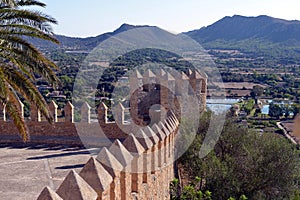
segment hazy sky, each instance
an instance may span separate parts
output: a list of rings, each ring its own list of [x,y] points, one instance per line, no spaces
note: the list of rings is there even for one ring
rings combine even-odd
[[[40,0],[47,4],[47,8],[43,11],[59,20],[59,25],[54,27],[55,33],[78,37],[95,36],[105,32],[112,31],[118,28],[121,24],[126,23],[137,25],[153,25],[158,26],[166,30],[177,33],[197,29],[201,27],[209,25],[225,16],[231,16],[235,14],[248,16],[267,15],[274,17],[292,20],[300,20],[300,0],[105,0]]]

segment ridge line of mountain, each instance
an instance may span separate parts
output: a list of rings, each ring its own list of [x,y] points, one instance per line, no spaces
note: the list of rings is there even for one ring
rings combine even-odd
[[[202,28],[183,33],[200,43],[204,48],[211,49],[216,49],[220,48],[227,49],[237,49],[249,51],[263,51],[268,49],[281,48],[292,48],[293,53],[295,53],[295,48],[299,52],[300,46],[300,21],[296,20],[287,20],[270,17],[266,15],[262,15],[255,17],[249,17],[238,15],[227,16],[208,26],[201,27]],[[101,42],[112,36],[131,29],[143,27],[149,27],[155,29],[159,29],[159,27],[146,25],[140,26],[131,25],[124,23],[119,28],[112,32],[105,33],[94,37],[81,38],[64,36],[62,35],[57,35],[57,39],[62,43],[58,46],[41,40],[28,39],[37,46],[42,49],[53,49],[76,50],[74,51],[83,50],[90,50],[96,47]]]

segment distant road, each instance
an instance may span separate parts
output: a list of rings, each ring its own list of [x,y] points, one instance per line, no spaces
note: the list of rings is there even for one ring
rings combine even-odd
[[[281,131],[282,129],[286,138],[287,138],[295,144],[297,144],[297,142],[290,136],[286,130],[282,125],[281,122],[278,122],[276,123],[279,129],[280,127]]]

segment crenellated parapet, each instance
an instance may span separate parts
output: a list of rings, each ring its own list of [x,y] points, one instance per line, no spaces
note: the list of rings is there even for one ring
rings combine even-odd
[[[174,178],[175,140],[180,124],[180,120],[183,113],[191,113],[196,108],[191,106],[190,110],[182,110],[182,104],[189,104],[194,100],[199,108],[199,112],[203,112],[206,106],[207,76],[197,71],[179,72],[165,71],[161,69],[152,71],[148,69],[143,73],[136,71],[129,77],[130,97],[130,107],[126,107],[121,103],[112,104],[111,108],[102,101],[96,109],[85,101],[80,108],[75,107],[71,102],[67,102],[64,108],[60,109],[53,100],[48,106],[53,120],[52,124],[48,123],[35,106],[30,106],[30,115],[25,120],[32,144],[57,144],[82,146],[95,147],[102,149],[98,155],[90,159],[78,174],[72,170],[57,189],[46,187],[39,196],[37,200],[60,199],[69,200],[107,200],[118,199],[122,200],[139,199],[169,199],[169,183]],[[0,143],[9,143],[22,142],[17,130],[7,114],[4,105],[0,105]],[[18,108],[24,117],[24,105],[20,102]],[[111,122],[111,112],[114,116]]]
[[[66,116],[58,118],[58,107],[53,101],[49,105],[50,112],[54,120],[52,124],[48,123],[45,119],[43,119],[39,111],[35,109],[31,112],[31,116],[25,120],[31,139],[31,143],[56,144],[60,144],[81,145],[81,138],[79,137],[85,135],[78,135],[78,131],[83,133],[86,129],[85,133],[87,137],[96,138],[102,137],[114,140],[117,139],[123,140],[127,137],[128,133],[138,133],[140,127],[125,119],[125,114],[126,110],[122,104],[117,104],[114,108],[114,121],[108,121],[108,112],[109,108],[103,103],[100,104],[97,110],[98,111],[96,120],[91,117],[91,106],[87,103],[83,104],[80,110],[80,119],[77,123],[73,120],[75,119],[74,112],[74,106],[69,101],[63,110],[64,115]],[[17,130],[13,123],[6,114],[5,106],[1,106],[0,112],[4,113],[0,119],[0,126],[1,134],[0,142],[7,143],[22,142]],[[101,128],[101,132],[100,134],[99,128]]]
[[[71,171],[57,189],[46,187],[39,196],[38,200],[54,199],[75,200],[79,199],[94,200],[107,200],[118,199],[122,200],[139,199],[155,199],[160,200],[169,199],[169,182],[174,178],[174,141],[179,126],[179,122],[175,115],[171,113],[171,116],[164,121],[150,127],[148,126],[139,130],[139,132],[129,134],[123,142],[117,140],[109,147],[104,147],[96,157],[91,157],[79,173]]]
[[[129,78],[130,92],[131,92],[130,101],[130,107],[125,108],[121,103],[114,105],[110,108],[101,102],[97,109],[85,102],[82,105],[80,109],[76,108],[76,112],[74,106],[71,102],[67,102],[64,108],[59,109],[57,104],[53,100],[48,105],[50,113],[53,119],[53,123],[49,124],[34,105],[30,105],[30,117],[25,118],[26,123],[32,143],[55,144],[61,144],[82,145],[81,139],[78,130],[83,130],[83,136],[96,143],[101,140],[101,137],[111,140],[119,139],[124,140],[129,133],[135,133],[139,131],[139,127],[153,126],[155,123],[159,125],[164,120],[170,116],[170,111],[174,112],[176,117],[180,119],[183,112],[190,113],[190,110],[182,110],[182,104],[188,104],[195,100],[199,107],[199,111],[202,112],[206,106],[207,76],[197,71],[190,70],[186,73],[181,72],[165,71],[161,69],[152,71],[149,69],[142,74],[136,70]],[[1,135],[0,142],[22,142],[17,130],[7,114],[5,105],[0,105],[0,125]],[[19,101],[18,109],[24,118],[24,104]],[[109,121],[109,112],[113,114],[114,121]],[[102,131],[99,135],[99,125]],[[130,119],[125,118],[128,114]]]

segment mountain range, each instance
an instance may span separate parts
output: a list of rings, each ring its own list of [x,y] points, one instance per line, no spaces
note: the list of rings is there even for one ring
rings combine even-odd
[[[237,15],[229,17],[225,17],[216,22],[211,25],[195,30],[183,33],[189,36],[198,42],[204,47],[208,49],[238,49],[242,51],[267,53],[271,50],[275,52],[285,53],[291,55],[300,53],[300,21],[295,20],[291,21],[271,17],[264,15],[253,17],[248,17]],[[49,49],[58,48],[68,50],[83,51],[87,51],[92,49],[100,43],[108,38],[124,31],[136,28],[144,27],[146,26],[137,26],[126,24],[124,24],[113,32],[105,33],[95,37],[80,38],[76,38],[59,35],[56,35],[57,39],[61,42],[59,46],[43,41],[30,39],[30,41],[40,48],[43,49]]]
[[[225,17],[222,19],[209,26],[201,28],[198,30],[191,31],[186,33],[188,35],[196,39],[200,42],[204,43],[211,42],[217,40],[221,40],[230,41],[232,40],[239,41],[247,39],[256,39],[265,40],[276,43],[281,42],[286,42],[292,40],[300,41],[300,21],[291,21],[269,17],[270,16],[263,15],[256,17],[248,17],[236,15],[230,17]]]
[[[29,39],[30,43],[31,42],[38,47],[42,49],[49,49],[58,48],[67,50],[86,51],[92,50],[94,48],[100,43],[112,36],[113,36],[122,32],[130,30],[136,28],[147,27],[151,27],[149,26],[137,26],[131,25],[124,23],[126,24],[123,24],[117,29],[115,31],[102,34],[95,37],[79,38],[75,37],[71,37],[60,35],[55,35],[55,36],[60,42],[60,44],[58,45],[52,43],[47,41],[36,39]]]

